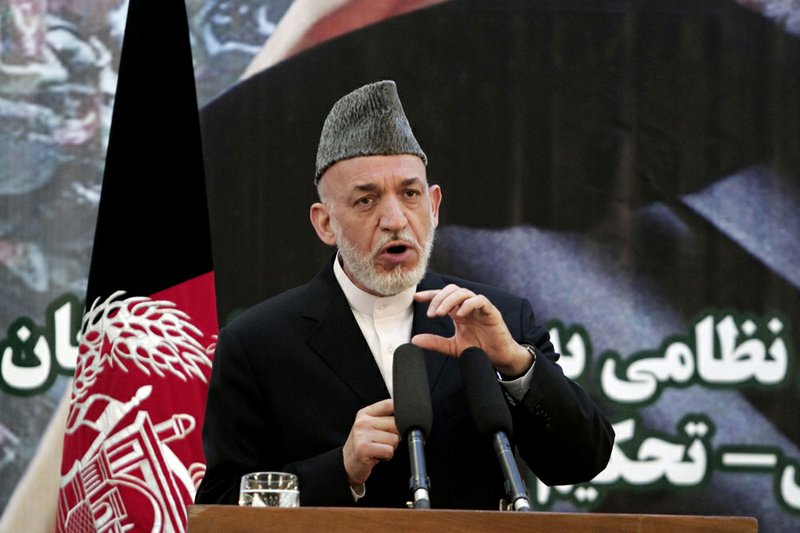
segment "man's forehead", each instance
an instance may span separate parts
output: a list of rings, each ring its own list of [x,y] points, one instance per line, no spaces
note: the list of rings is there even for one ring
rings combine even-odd
[[[399,155],[390,156],[372,156],[358,157],[340,161],[330,167],[320,180],[320,185],[327,188],[349,191],[356,190],[381,188],[389,184],[397,186],[408,186],[416,184],[427,186],[426,167],[417,156]]]
[[[383,188],[385,181],[383,178],[375,178],[377,179],[356,180],[349,186],[355,190],[375,190]],[[402,187],[407,187],[416,185],[425,186],[425,182],[424,178],[414,176],[414,177],[391,176],[392,180],[391,181],[394,185]]]

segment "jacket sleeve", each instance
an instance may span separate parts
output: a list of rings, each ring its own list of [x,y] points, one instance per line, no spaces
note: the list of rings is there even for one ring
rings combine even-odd
[[[511,406],[514,428],[513,439],[527,465],[542,482],[549,485],[573,484],[591,480],[605,468],[609,460],[614,440],[614,431],[602,412],[577,383],[566,377],[557,362],[559,355],[555,351],[547,330],[535,324],[534,315],[529,302],[523,299],[520,310],[520,332],[518,342],[533,346],[536,354],[536,360],[529,389],[520,401]]]
[[[260,471],[285,471],[298,474],[301,506],[330,505],[342,506],[355,505],[348,483],[341,447],[334,448],[317,456],[287,464],[277,444],[279,438],[274,434],[276,425],[272,422],[264,408],[266,396],[261,389],[258,378],[245,352],[233,336],[223,329],[219,335],[208,393],[203,431],[203,446],[208,468],[195,497],[196,504],[237,504],[240,479],[246,473]]]
[[[208,391],[203,429],[203,445],[206,461],[206,472],[194,500],[198,503],[236,504],[238,500],[239,484],[242,474],[262,470],[278,470],[277,465],[264,460],[272,455],[268,436],[269,424],[257,407],[262,401],[262,395],[249,362],[236,341],[224,328],[219,334]]]

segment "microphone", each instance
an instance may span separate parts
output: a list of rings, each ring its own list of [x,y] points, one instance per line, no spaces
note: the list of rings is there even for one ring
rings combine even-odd
[[[400,346],[394,351],[393,369],[394,415],[399,432],[407,437],[411,469],[410,488],[413,499],[413,508],[430,509],[429,486],[424,453],[424,441],[430,432],[432,423],[432,411],[428,381],[423,352],[419,347],[409,343]]]
[[[497,382],[496,373],[484,351],[480,348],[472,347],[463,351],[459,358],[460,366],[470,408],[479,433],[484,434],[493,434],[493,443],[505,480],[506,493],[515,511],[530,511],[530,505],[526,489],[518,470],[508,438],[512,431],[513,425],[511,416],[500,386]]]

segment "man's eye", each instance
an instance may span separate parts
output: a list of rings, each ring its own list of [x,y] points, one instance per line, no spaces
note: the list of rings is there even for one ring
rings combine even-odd
[[[371,197],[361,197],[363,198],[359,198],[356,202],[357,205],[362,206],[367,206],[373,203],[373,198]]]
[[[420,191],[414,190],[408,190],[406,191],[405,192],[405,196],[409,198],[411,198],[416,197],[421,195]]]

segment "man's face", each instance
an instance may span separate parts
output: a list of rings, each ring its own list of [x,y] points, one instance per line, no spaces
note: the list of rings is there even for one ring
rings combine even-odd
[[[338,246],[345,271],[354,283],[365,291],[382,296],[395,294],[418,283],[424,276],[433,242],[434,231],[437,225],[441,191],[437,185],[428,187],[424,163],[417,156],[409,155],[359,157],[340,161],[327,170],[320,180],[321,203],[314,204],[311,209],[312,223],[323,242]]]

